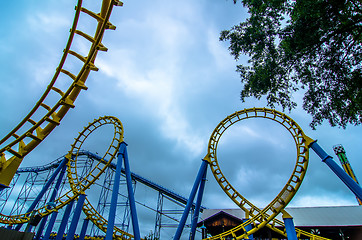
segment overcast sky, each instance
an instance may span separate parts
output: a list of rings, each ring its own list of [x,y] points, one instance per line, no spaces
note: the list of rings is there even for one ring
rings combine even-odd
[[[75,104],[75,109],[70,110],[61,123],[39,147],[28,155],[21,166],[33,166],[52,161],[67,152],[80,131],[93,119],[106,115],[115,116],[122,121],[125,131],[124,138],[128,145],[128,152],[132,171],[184,196],[188,196],[202,159],[206,155],[208,140],[213,130],[222,119],[236,111],[252,107],[266,107],[264,100],[249,99],[245,104],[240,101],[241,82],[235,64],[248,62],[244,56],[237,63],[228,51],[228,43],[218,41],[220,32],[238,23],[247,17],[247,11],[239,4],[234,6],[233,1],[218,0],[150,1],[133,0],[125,2],[123,7],[114,8],[111,21],[117,27],[116,31],[107,31],[103,41],[109,52],[99,52],[96,62],[99,71],[91,73],[86,83],[89,89],[81,92]],[[22,119],[34,105],[50,81],[58,64],[67,39],[73,18],[75,1],[65,0],[30,1],[20,0],[3,2],[0,12],[0,67],[1,71],[0,132],[2,138]],[[232,127],[222,138],[219,145],[219,160],[222,171],[238,191],[261,208],[271,201],[283,187],[292,172],[296,158],[294,145],[286,130],[273,121],[257,119],[244,121]],[[356,199],[315,153],[311,151],[309,167],[304,182],[289,206],[332,206],[357,204]],[[332,148],[335,144],[342,144],[356,175],[362,179],[361,149],[362,145],[362,126],[348,126],[345,130],[331,127],[326,123],[313,131],[309,126],[311,119],[300,107],[290,113],[285,112],[299,124],[307,135],[314,139],[338,162]],[[209,208],[235,208],[219,188],[209,170],[203,205]],[[300,104],[301,95],[295,95],[295,100]],[[88,0],[88,5],[100,1]]]

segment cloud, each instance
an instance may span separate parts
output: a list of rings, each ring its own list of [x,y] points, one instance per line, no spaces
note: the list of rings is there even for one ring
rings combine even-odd
[[[227,43],[219,42],[219,32],[236,24],[245,17],[245,10],[229,1],[149,1],[143,2],[137,0],[128,2],[121,8],[114,8],[111,20],[117,27],[117,31],[106,31],[103,43],[109,50],[98,54],[96,64],[100,71],[91,73],[86,83],[89,89],[81,92],[77,100],[75,109],[70,110],[59,126],[24,161],[22,166],[31,166],[49,162],[66,153],[80,130],[95,118],[106,115],[117,116],[124,125],[131,170],[186,197],[190,192],[202,158],[206,153],[210,135],[219,122],[233,112],[250,107],[265,107],[265,100],[248,99],[244,104],[240,100],[241,83],[235,68],[236,63],[229,53]],[[1,134],[5,135],[18,120],[33,106],[55,70],[67,38],[74,7],[72,1],[47,1],[47,7],[37,8],[33,15],[21,19],[7,35],[2,36],[2,46],[8,46],[0,58],[2,64],[1,93],[4,100],[0,105],[3,113],[0,117]],[[290,175],[295,163],[295,145],[288,132],[281,126],[269,120],[249,119],[236,124],[226,131],[219,143],[218,154],[222,171],[233,185],[255,205],[265,205],[279,192]],[[336,176],[311,151],[309,167],[304,182],[291,204],[297,206],[311,206],[355,204],[354,198]],[[299,124],[307,135],[315,139],[332,156],[332,146],[338,143],[343,144],[357,177],[362,173],[362,166],[359,162],[362,128],[351,126],[344,130],[323,125],[313,132],[308,126],[311,118],[300,108],[287,114]],[[212,208],[229,208],[235,206],[223,192],[209,172],[203,205]],[[74,41],[74,47],[82,53],[86,54],[86,43]],[[27,18],[28,30],[22,28],[23,20]],[[32,13],[31,4],[27,4],[27,12]],[[87,22],[81,22],[82,29],[88,27]],[[14,35],[22,31],[20,37]],[[246,62],[247,57],[239,60]],[[99,145],[106,141],[99,140]]]
[[[207,41],[207,45],[209,50],[212,55],[217,67],[221,69],[229,69],[231,64],[234,64],[231,60],[229,52],[225,51],[225,44],[221,43],[218,39],[220,34],[218,29],[209,28],[207,35],[208,36]]]
[[[140,57],[134,50],[119,48],[113,51],[113,57],[107,62],[98,62],[100,66],[108,76],[116,78],[119,91],[130,96],[140,104],[139,106],[144,112],[149,114],[154,120],[159,122],[159,128],[163,136],[171,140],[176,141],[178,146],[188,150],[194,155],[200,154],[204,141],[198,136],[193,133],[192,128],[182,105],[182,100],[187,94],[187,88],[179,82],[182,81],[187,84],[187,79],[181,81],[179,65],[186,56],[182,52],[192,39],[186,28],[185,23],[174,18],[170,18],[167,13],[159,14],[146,15],[144,24],[132,24],[136,28],[141,28],[141,32],[146,32],[148,42],[152,43],[157,42],[157,54],[153,49],[152,45],[149,45],[142,53],[142,57],[147,60],[141,63],[136,60]]]
[[[34,14],[28,15],[26,25],[33,31],[38,31],[45,32],[49,34],[59,34],[59,30],[71,26],[71,21],[69,17],[69,16],[55,12],[51,13],[51,12],[44,13],[46,12],[35,12]]]
[[[302,196],[291,203],[290,207],[296,206],[295,207],[301,206],[306,207],[327,206],[346,206],[355,205],[357,204],[357,200],[347,199],[344,198],[339,195],[335,194],[335,195],[329,193],[327,194],[320,194],[317,198],[314,194],[313,196],[309,195]]]

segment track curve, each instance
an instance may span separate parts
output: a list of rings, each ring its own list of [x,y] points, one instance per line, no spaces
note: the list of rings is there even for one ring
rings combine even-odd
[[[208,153],[204,159],[208,161],[212,172],[216,180],[220,186],[233,202],[243,210],[250,218],[248,221],[230,230],[218,235],[206,239],[224,239],[231,236],[234,239],[242,239],[254,233],[264,226],[266,226],[283,235],[286,236],[286,232],[275,227],[278,226],[284,226],[283,222],[276,219],[275,217],[284,210],[286,206],[291,200],[301,185],[307,169],[309,158],[309,150],[308,145],[314,140],[306,136],[298,124],[292,119],[286,115],[278,111],[264,108],[253,108],[242,110],[228,116],[220,122],[211,135],[208,146]],[[263,209],[259,209],[239,193],[228,181],[220,169],[217,157],[217,149],[218,143],[222,135],[229,127],[238,122],[250,118],[262,118],[274,121],[280,124],[289,131],[293,138],[296,146],[297,156],[295,167],[290,178],[285,186],[277,196]],[[319,236],[316,236],[298,229],[296,234],[299,236],[303,235],[315,239],[326,239]],[[248,231],[246,228],[251,223],[254,227]]]
[[[115,159],[117,153],[120,145],[123,140],[123,127],[121,121],[114,117],[107,116],[96,119],[81,131],[73,144],[69,153],[65,156],[68,160],[67,165],[67,174],[71,189],[54,201],[55,205],[51,209],[47,206],[43,206],[32,212],[19,215],[8,216],[6,215],[0,214],[0,222],[6,224],[19,224],[28,222],[31,216],[30,215],[35,213],[43,217],[59,210],[85,192],[100,176],[110,165],[113,159]],[[78,155],[82,155],[84,153],[80,149],[87,138],[87,137],[97,129],[108,124],[114,125],[114,134],[110,145],[102,158],[87,174],[87,175],[80,179],[77,172],[77,159]],[[102,230],[106,232],[107,222],[93,207],[87,199],[86,200],[82,210],[93,223]],[[116,232],[115,237],[118,239],[132,239],[132,235],[115,227],[114,230]]]
[[[121,121],[114,117],[106,116],[95,120],[86,127],[79,134],[71,148],[70,152],[72,155],[67,164],[67,172],[68,178],[73,194],[76,195],[84,194],[84,191],[90,187],[105,171],[111,164],[113,159],[115,159],[119,149],[121,142],[123,142],[123,127]],[[101,126],[107,125],[108,124],[114,125],[114,135],[110,145],[100,161],[84,176],[80,178],[80,175],[77,170],[77,160],[78,156],[83,154],[81,149],[88,136]],[[99,214],[86,197],[83,207],[83,211],[90,220],[100,229],[106,233],[108,221],[100,214]],[[132,239],[134,236],[116,227],[114,227],[114,239]]]
[[[110,29],[114,30],[116,28],[109,21],[113,6],[121,6],[124,4],[118,0],[102,0],[102,4],[99,14],[82,7],[82,0],[78,0],[75,10],[75,14],[69,37],[62,57],[53,77],[50,83],[38,101],[32,109],[19,124],[4,137],[0,141],[0,184],[3,186],[9,186],[11,180],[23,159],[28,154],[46,138],[52,131],[59,124],[70,108],[74,108],[74,103],[81,90],[87,90],[85,83],[91,71],[97,71],[98,69],[94,64],[98,51],[107,51],[107,48],[101,43],[105,30]],[[78,29],[78,22],[81,16],[83,17],[88,16],[98,23],[94,35],[92,36]],[[72,49],[72,43],[75,36],[90,42],[90,47],[87,56],[83,56]],[[72,55],[83,65],[78,73],[73,73],[69,70],[65,69],[65,64],[68,56]],[[65,77],[69,79],[69,85],[63,87],[64,83],[56,84],[60,74],[64,74]]]

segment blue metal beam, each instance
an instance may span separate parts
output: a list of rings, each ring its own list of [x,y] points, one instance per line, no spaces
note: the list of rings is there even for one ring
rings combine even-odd
[[[175,240],[179,240],[180,238],[184,227],[191,208],[191,206],[195,197],[197,191],[203,176],[204,176],[205,171],[207,170],[208,162],[204,160],[203,160],[198,173],[191,192],[187,203],[180,221],[175,235],[173,239]]]
[[[51,217],[45,233],[42,239],[43,240],[48,240],[50,237],[50,235],[52,231],[53,227],[57,217],[58,212],[56,211],[51,214]]]
[[[79,240],[84,240],[86,233],[89,222],[89,219],[87,218],[85,218],[83,222],[82,228],[79,236]]]
[[[288,240],[298,240],[297,235],[296,233],[294,224],[293,219],[288,213],[284,211],[283,216],[282,216],[285,226],[285,228],[287,235]]]
[[[194,240],[195,238],[196,229],[199,216],[202,199],[206,181],[207,169],[204,172],[200,185],[197,198],[196,205],[193,218],[192,220],[190,236],[190,240]],[[205,161],[204,159],[203,161]]]
[[[316,141],[310,144],[310,146],[322,160],[323,162],[327,164],[330,169],[342,180],[345,184],[355,195],[358,198],[362,201],[362,190],[361,186],[356,183],[341,167],[334,162],[332,157],[327,154],[317,143],[317,141]]]
[[[74,200],[72,200],[72,201],[67,204],[69,205],[67,205],[64,213],[63,216],[61,223],[58,230],[57,235],[55,240],[61,240],[63,239],[63,235],[65,231],[66,226],[67,226],[71,210],[73,206],[74,202]]]
[[[108,219],[107,230],[105,240],[112,240],[113,236],[113,232],[115,219],[116,213],[117,204],[119,189],[121,173],[122,165],[122,159],[123,155],[120,153],[118,153],[117,163],[116,172],[114,177],[114,181],[110,208]]]
[[[140,240],[140,233],[136,208],[134,194],[132,185],[132,181],[130,167],[128,159],[127,148],[126,149],[127,144],[123,142],[122,142],[120,146],[120,148],[119,153],[124,156],[123,157],[125,168],[126,179],[127,185],[128,195],[130,206],[131,212],[131,216],[133,229],[134,239],[136,240]]]
[[[50,185],[51,185],[56,177],[62,169],[65,169],[66,164],[68,160],[68,159],[64,157],[64,158],[52,175],[46,183],[29,208],[28,207],[27,213],[29,213],[33,211],[35,207],[48,189]],[[23,224],[18,224],[15,230],[19,231]]]
[[[85,194],[80,194],[78,198],[77,204],[74,211],[73,216],[68,232],[66,239],[67,240],[72,240],[74,239],[74,235],[79,221],[80,216],[84,203],[86,196]]]
[[[131,177],[138,182],[139,182],[175,200],[181,203],[186,205],[188,199],[164,187],[138,175],[138,174],[131,172]],[[60,159],[64,158],[60,158],[56,160],[49,164],[45,166],[31,167],[23,168],[19,168],[17,172],[19,173],[26,172],[39,172],[44,171],[58,167],[60,163]],[[85,150],[81,150],[78,154],[80,156],[84,155],[92,158],[99,161],[103,159],[99,156],[95,154]],[[110,166],[112,169],[116,169],[116,164],[112,163],[111,162]],[[125,169],[123,168],[122,167],[122,171],[123,175],[125,173]],[[201,206],[201,211],[207,207]],[[195,207],[195,205],[193,202],[193,207]]]

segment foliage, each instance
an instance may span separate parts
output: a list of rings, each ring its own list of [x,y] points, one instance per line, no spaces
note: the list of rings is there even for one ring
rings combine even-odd
[[[227,30],[221,32],[220,40],[230,42],[229,50],[236,60],[243,54],[250,55],[248,66],[238,65],[237,70],[240,74],[244,86],[241,92],[241,100],[252,96],[258,99],[265,95],[269,106],[279,105],[288,110],[295,109],[296,105],[292,95],[299,90],[304,91],[303,108],[314,117],[310,125],[313,129],[325,119],[329,121],[330,125],[346,127],[348,123],[358,126],[362,121],[362,80],[361,76],[362,66],[362,2],[358,0],[242,0],[242,4],[248,8],[250,14],[246,21]]]
[[[152,232],[148,233],[148,235],[141,239],[148,240],[159,240],[159,238],[155,237],[153,232],[151,231]]]

